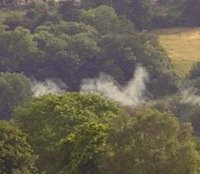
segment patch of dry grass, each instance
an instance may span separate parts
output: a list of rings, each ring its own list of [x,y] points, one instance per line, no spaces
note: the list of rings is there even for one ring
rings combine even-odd
[[[154,31],[155,34],[158,34],[160,43],[162,46],[166,51],[168,55],[171,59],[173,64],[174,64],[177,74],[181,76],[185,76],[189,71],[194,63],[200,61],[200,28],[174,28],[172,29],[162,29]]]

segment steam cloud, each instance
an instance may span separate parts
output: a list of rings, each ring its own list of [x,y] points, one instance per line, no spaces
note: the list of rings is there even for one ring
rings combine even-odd
[[[145,68],[141,66],[138,66],[135,71],[133,79],[129,81],[127,85],[126,86],[122,86],[118,85],[114,79],[110,76],[103,73],[101,73],[99,78],[95,79],[83,79],[82,82],[81,87],[81,91],[87,93],[97,93],[102,94],[110,99],[120,103],[121,104],[125,106],[136,106],[136,105],[144,103],[146,99],[145,97],[146,87],[146,83],[149,79],[148,74]],[[62,81],[57,79],[56,82],[49,79],[45,80],[44,82],[40,82],[34,79],[33,81],[32,79],[32,87],[33,95],[34,97],[38,97],[50,94],[54,94],[53,95],[62,93],[66,91],[67,87]]]
[[[123,86],[117,85],[113,78],[113,77],[110,76],[102,73],[98,79],[86,79],[82,80],[81,90],[82,92],[91,93],[98,93],[102,94],[110,99],[120,103],[121,104],[125,106],[135,106],[144,102],[145,102],[146,81],[147,83],[149,79],[149,78],[148,74],[145,68],[141,66],[138,66],[135,71],[133,79],[128,82],[127,86]]]
[[[32,89],[33,95],[34,97],[38,97],[50,94],[54,94],[54,95],[56,94],[63,93],[67,87],[66,86],[61,80],[57,80],[57,82],[55,82],[49,79],[48,79],[46,80],[44,81],[46,82],[40,82],[36,80],[33,80],[32,83]]]
[[[182,90],[181,93],[182,97],[180,101],[180,103],[187,104],[189,104],[193,105],[200,104],[200,96],[195,94],[196,92],[196,90],[192,88],[190,88],[188,89]]]

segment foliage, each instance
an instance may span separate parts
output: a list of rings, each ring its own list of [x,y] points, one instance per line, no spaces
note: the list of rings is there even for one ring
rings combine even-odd
[[[191,79],[195,79],[199,78],[200,72],[200,62],[196,62],[198,63],[193,64],[193,66],[190,71],[189,78]]]
[[[21,15],[17,13],[18,14],[13,14],[9,16],[5,19],[4,24],[8,26],[9,30],[13,30],[22,23],[22,16]]]
[[[182,11],[184,0],[173,0],[169,1],[163,0],[158,0],[153,7],[153,11],[152,20],[151,22],[153,27],[164,28],[172,27],[177,26],[181,26],[182,22]]]
[[[182,17],[185,25],[190,26],[199,26],[200,24],[199,19],[200,21],[200,0],[184,0],[182,11]]]
[[[7,71],[16,72],[20,72],[19,70],[23,63],[25,61],[33,55],[35,55],[37,51],[36,44],[33,40],[33,38],[30,33],[30,31],[21,27],[17,27],[14,31],[5,31],[1,33],[0,34],[0,54],[2,58],[0,63],[1,71]]]
[[[192,135],[192,128],[190,124],[178,121],[173,115],[166,113],[162,113],[155,110],[144,108],[125,109],[125,112],[120,112],[121,110],[117,105],[98,96],[73,93],[66,93],[66,94],[55,96],[50,96],[34,99],[24,106],[18,109],[15,114],[14,119],[21,129],[29,135],[29,141],[33,148],[40,156],[38,166],[40,172],[55,173],[69,173],[73,174],[82,173],[88,174],[95,173],[115,174],[120,173],[132,173],[132,171],[143,174],[146,173],[168,173],[181,174],[187,172],[193,173],[198,172],[200,156],[196,148],[196,142]]]
[[[198,101],[198,95],[197,95],[199,91],[196,91],[197,94],[195,94],[195,90],[193,88],[193,94],[188,88],[188,91],[183,91],[179,94],[162,99],[155,101],[151,104],[151,107],[160,111],[161,112],[165,112],[172,113],[182,122],[187,122],[191,123],[195,135],[199,136],[200,134],[199,117],[200,111],[200,107]]]
[[[14,119],[23,131],[27,133],[29,137],[29,141],[35,151],[39,156],[38,167],[40,172],[45,171],[50,174],[59,173],[88,173],[89,171],[98,169],[98,157],[103,150],[108,131],[112,126],[112,121],[120,111],[120,108],[115,104],[101,97],[93,95],[87,95],[75,93],[67,93],[59,96],[47,96],[40,98],[34,99],[28,103],[23,107],[18,109],[14,115]]]
[[[20,105],[26,101],[31,98],[32,95],[30,83],[29,79],[22,74],[12,73],[0,73],[0,112],[1,114],[0,119],[9,119],[14,108]]]
[[[133,24],[124,16],[119,16],[115,10],[111,7],[101,5],[95,8],[81,11],[76,19],[69,19],[53,21],[48,17],[53,16],[55,17],[59,14],[51,7],[42,4],[35,6],[32,10],[29,9],[23,19],[23,25],[25,28],[19,26],[11,31],[3,31],[0,35],[0,54],[3,61],[0,64],[1,71],[22,72],[29,77],[35,77],[40,80],[44,80],[47,78],[58,78],[65,82],[71,91],[75,91],[79,90],[82,79],[89,78],[96,78],[102,72],[112,75],[117,82],[121,84],[126,84],[132,77],[137,64],[141,64],[146,67],[150,75],[150,82],[148,85],[148,90],[153,96],[157,97],[173,93],[177,90],[176,83],[176,76],[174,73],[169,59],[160,46],[156,38],[146,33],[140,33],[135,30]],[[27,20],[34,25],[32,29],[25,24]],[[76,4],[74,7],[78,10]]]
[[[131,0],[133,1],[127,0],[122,0],[124,1],[119,0],[111,1],[112,0],[107,1],[103,0],[98,1],[94,0],[85,0],[82,2],[82,6],[88,8],[88,6],[93,8],[102,5],[108,5],[114,8],[119,15],[123,15],[127,17],[130,21],[132,21],[135,26],[138,30],[146,29],[149,28],[149,22],[151,21],[151,17],[152,15],[151,10],[152,2],[148,0]]]
[[[64,161],[68,163],[68,165],[64,165],[64,168],[59,172],[64,174],[67,171],[72,174],[80,174],[99,173],[99,167],[100,159],[102,155],[105,150],[106,145],[106,141],[108,134],[109,129],[110,129],[108,125],[96,122],[87,122],[80,126],[71,133],[64,139],[61,142],[61,149],[60,153],[62,158],[61,161]],[[68,154],[68,156],[65,155]]]
[[[161,113],[154,110],[148,109],[135,110],[128,118],[119,120],[119,129],[111,135],[110,142],[111,142],[111,146],[108,152],[108,156],[105,160],[105,165],[103,169],[102,173],[109,174],[117,174],[123,173],[127,174],[131,173],[144,174],[167,173],[176,174],[189,173],[193,173],[199,172],[199,160],[200,158],[199,153],[196,149],[196,144],[192,136],[192,129],[189,123],[179,123],[176,118],[169,114],[165,113]]]
[[[102,5],[107,5],[111,6],[116,10],[119,15],[124,15],[133,22],[138,30],[146,29],[150,29],[152,27],[161,28],[179,26],[199,26],[199,22],[200,16],[199,9],[200,1],[198,0],[142,0],[113,0],[115,1],[107,0],[108,1],[102,0],[82,0],[82,7],[87,9],[92,7],[93,8]]]
[[[97,7],[101,5],[109,5],[109,7],[112,3],[112,0],[82,0],[81,3],[81,7],[83,7],[85,9],[93,8]]]
[[[0,121],[0,173],[5,174],[36,174],[37,172],[36,168],[35,168],[34,164],[37,158],[36,154],[35,156],[31,147],[28,143],[27,140],[27,136],[20,130],[11,123],[2,121]]]
[[[119,85],[127,85],[128,81],[132,79],[135,70],[138,64],[144,66],[149,74],[149,80],[147,84],[147,96],[157,98],[173,94],[178,91],[177,82],[178,78],[174,72],[173,67],[169,58],[161,46],[157,37],[147,32],[151,27],[187,26],[199,25],[199,1],[179,0],[113,0],[84,0],[78,3],[73,0],[64,2],[54,3],[53,2],[33,4],[29,7],[24,7],[21,13],[9,13],[2,17],[0,28],[0,108],[2,119],[9,119],[13,114],[13,123],[20,127],[28,136],[28,137],[12,124],[5,122],[0,122],[0,173],[20,173],[25,174],[38,172],[34,166],[35,160],[39,173],[58,174],[118,174],[125,173],[150,174],[161,173],[180,174],[187,173],[194,174],[199,173],[199,144],[199,139],[193,136],[191,125],[183,121],[189,121],[193,124],[195,134],[200,136],[199,119],[199,105],[191,105],[187,103],[181,103],[181,96],[155,101],[150,107],[160,111],[144,108],[122,108],[117,104],[100,96],[78,93],[67,93],[59,95],[51,95],[33,99],[25,104],[31,97],[30,83],[27,77],[33,77],[39,80],[44,80],[50,78],[61,79],[68,87],[69,91],[80,91],[81,80],[87,78],[97,78],[101,72],[111,75]],[[200,88],[199,71],[199,63],[192,68],[188,83]],[[172,115],[164,111],[173,113],[181,120],[180,122]],[[39,156],[38,161],[33,153],[33,149]],[[20,71],[26,75],[16,74]],[[13,112],[17,106],[21,106]]]
[[[86,10],[88,11],[83,11],[81,15],[81,18],[84,23],[89,24],[95,27],[100,34],[105,34],[110,32],[114,32],[115,29],[118,21],[118,17],[114,9],[110,7],[106,6],[99,6],[99,7],[92,9]]]
[[[51,30],[57,35],[59,35],[66,34],[71,36],[76,34],[85,33],[91,33],[91,35],[97,35],[97,32],[95,28],[89,25],[84,24],[86,23],[77,22],[73,22],[59,21],[61,22],[49,29]]]
[[[75,3],[75,0],[69,0],[67,1],[63,1],[59,2],[59,6],[58,10],[60,14],[61,14],[63,19],[68,21],[72,21],[77,20],[77,19],[79,16],[80,11],[77,7]]]

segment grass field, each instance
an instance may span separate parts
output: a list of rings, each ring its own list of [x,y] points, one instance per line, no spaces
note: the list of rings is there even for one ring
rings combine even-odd
[[[200,61],[200,28],[175,28],[171,29],[162,29],[154,31],[154,33],[158,34],[160,43],[163,47],[171,59],[173,64],[174,64],[177,74],[181,76],[185,76],[189,71],[192,66],[195,62]]]

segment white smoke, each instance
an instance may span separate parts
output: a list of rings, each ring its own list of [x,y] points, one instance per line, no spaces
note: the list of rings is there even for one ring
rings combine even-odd
[[[185,89],[181,91],[181,95],[182,97],[180,101],[180,103],[186,104],[197,105],[195,104],[200,104],[200,96],[195,94],[196,92],[197,91],[193,88],[188,88],[190,89]]]
[[[125,106],[135,106],[144,102],[145,102],[145,100],[146,82],[148,82],[149,78],[148,74],[145,68],[141,66],[138,66],[135,71],[133,79],[129,81],[129,83],[125,86],[123,86],[117,85],[113,78],[110,76],[102,73],[98,79],[86,79],[82,80],[81,90],[82,92],[91,93],[98,93],[102,94],[112,100],[116,101]]]
[[[66,87],[66,85],[60,80],[58,80],[55,82],[49,79],[48,79],[43,82],[38,82],[40,81],[34,80],[32,82],[32,89],[31,87],[33,94],[34,97],[38,97],[50,94],[56,95],[55,94],[63,93],[65,91]]]

